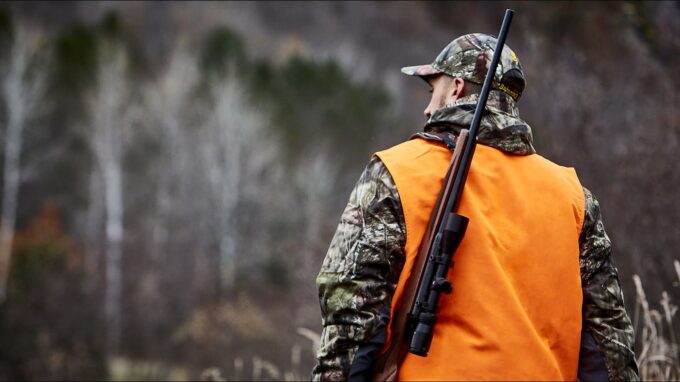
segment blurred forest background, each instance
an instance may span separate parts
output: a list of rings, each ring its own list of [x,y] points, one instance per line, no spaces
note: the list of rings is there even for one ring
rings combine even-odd
[[[424,82],[399,74],[402,66],[427,63],[453,38],[469,32],[497,33],[505,7],[517,10],[508,42],[524,64],[528,84],[519,109],[534,130],[538,152],[560,164],[576,167],[581,180],[600,200],[630,314],[638,325],[638,353],[645,368],[658,367],[660,379],[678,365],[677,317],[672,302],[680,302],[680,237],[679,170],[680,6],[678,2],[531,3],[527,2],[377,2],[57,2],[2,2],[0,12],[0,379],[191,379],[220,376],[231,379],[307,379],[321,326],[314,280],[349,193],[371,153],[401,142],[422,127],[428,96]]]

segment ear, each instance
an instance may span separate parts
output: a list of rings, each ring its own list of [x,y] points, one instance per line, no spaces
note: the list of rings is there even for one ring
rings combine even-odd
[[[465,84],[464,80],[458,77],[455,77],[452,82],[451,89],[451,99],[455,101],[456,100],[462,97],[463,97],[464,93]]]
[[[462,78],[456,77],[452,80],[454,81],[451,84],[451,99],[456,100],[459,98],[463,97],[464,92],[465,88],[465,82]]]

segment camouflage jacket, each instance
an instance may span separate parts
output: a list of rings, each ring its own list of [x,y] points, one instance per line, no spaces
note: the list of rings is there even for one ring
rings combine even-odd
[[[359,178],[341,218],[317,279],[323,323],[322,342],[317,354],[317,364],[312,372],[312,380],[344,380],[358,376],[366,377],[365,370],[369,370],[373,354],[384,344],[384,332],[388,323],[391,298],[405,260],[405,223],[396,186],[387,169],[377,157],[373,157]],[[611,260],[611,243],[605,231],[598,202],[588,189],[584,188],[585,204],[584,223],[579,241],[580,251],[580,269],[583,293],[583,328],[579,370],[579,379],[616,380],[638,380],[637,366],[633,349],[633,328],[625,309],[617,272]],[[478,142],[517,155],[535,154],[530,127],[520,119],[515,103],[492,91],[478,135]],[[428,121],[424,132],[416,135],[430,139],[440,139],[448,134],[453,135],[470,124],[476,103],[476,96],[468,96],[436,111]],[[358,366],[364,370],[364,375],[351,371]]]

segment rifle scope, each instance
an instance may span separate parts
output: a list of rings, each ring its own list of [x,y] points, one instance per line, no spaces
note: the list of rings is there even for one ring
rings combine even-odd
[[[468,224],[468,218],[456,213],[458,209],[463,190],[470,167],[476,144],[476,137],[496,70],[505,42],[514,12],[507,8],[503,21],[486,78],[482,87],[471,125],[468,137],[463,150],[451,189],[446,192],[447,198],[445,202],[444,218],[437,223],[434,239],[428,255],[427,262],[420,278],[415,300],[409,314],[409,329],[412,334],[409,347],[409,352],[421,356],[426,356],[429,350],[433,334],[439,300],[441,293],[450,293],[452,289],[451,284],[446,278],[455,251],[462,240]]]

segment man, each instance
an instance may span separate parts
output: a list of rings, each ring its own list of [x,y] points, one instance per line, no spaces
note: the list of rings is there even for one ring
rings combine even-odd
[[[598,202],[590,192],[580,184],[573,169],[561,167],[536,154],[529,125],[519,117],[517,103],[525,87],[524,72],[514,52],[505,45],[479,131],[477,147],[460,206],[460,214],[471,218],[466,235],[455,255],[455,265],[447,274],[454,287],[453,293],[441,297],[439,314],[428,358],[408,354],[400,366],[398,378],[408,380],[567,380],[638,380],[633,344],[633,328],[625,310],[617,273],[611,259],[611,244],[604,230]],[[374,155],[356,184],[317,278],[324,328],[313,380],[369,380],[374,359],[391,339],[389,324],[400,304],[405,284],[411,270],[450,159],[456,135],[470,124],[481,87],[497,40],[485,34],[469,34],[453,40],[431,64],[401,69],[405,74],[421,76],[431,87],[432,98],[424,113],[427,118],[424,132],[414,135],[411,140]]]

